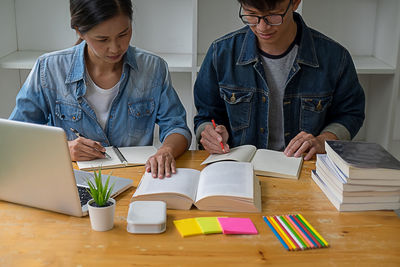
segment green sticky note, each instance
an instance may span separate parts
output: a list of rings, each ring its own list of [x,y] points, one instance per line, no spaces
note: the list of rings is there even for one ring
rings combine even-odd
[[[196,218],[195,218],[201,229],[203,234],[213,234],[222,233],[222,229],[217,219],[217,217],[198,217]]]
[[[195,219],[196,218],[188,218],[190,219],[174,220],[173,222],[182,237],[190,236],[203,234],[203,233],[199,225]]]

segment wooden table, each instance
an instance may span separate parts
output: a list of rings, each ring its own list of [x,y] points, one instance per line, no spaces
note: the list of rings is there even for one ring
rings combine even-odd
[[[167,229],[165,233],[157,235],[136,235],[126,232],[126,219],[130,198],[134,191],[132,188],[118,196],[114,229],[107,232],[96,232],[91,230],[89,217],[78,218],[8,203],[0,201],[0,266],[87,266],[168,265],[172,266],[197,265],[256,265],[265,264],[282,265],[359,266],[363,265],[392,266],[400,266],[400,218],[392,211],[354,212],[339,213],[320,190],[310,177],[310,170],[315,167],[315,161],[305,162],[299,181],[261,177],[263,210],[262,214],[214,212],[199,211],[193,207],[191,211],[167,210]],[[289,252],[285,250],[262,219],[262,215],[296,214],[301,213],[330,244],[330,248],[293,252]],[[259,232],[259,235],[204,235],[182,238],[173,224],[173,220],[203,216],[234,216],[251,218]],[[189,151],[177,160],[177,166],[201,169],[200,163],[208,154],[203,151]],[[144,167],[116,168],[112,175],[131,178],[136,187],[144,171]]]

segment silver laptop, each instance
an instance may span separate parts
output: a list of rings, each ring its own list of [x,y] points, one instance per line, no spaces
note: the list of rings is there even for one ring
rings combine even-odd
[[[0,119],[0,200],[16,203],[80,217],[87,215],[88,208],[85,200],[81,200],[78,191],[78,186],[87,187],[86,178],[93,179],[93,173],[73,170],[72,166],[65,133],[61,128],[22,122]],[[110,182],[115,184],[112,195],[114,197],[133,185],[132,180],[118,177],[111,176]],[[86,193],[85,187],[79,191]],[[109,175],[103,175],[104,180]]]

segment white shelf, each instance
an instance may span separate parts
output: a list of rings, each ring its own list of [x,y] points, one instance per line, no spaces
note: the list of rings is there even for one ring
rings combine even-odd
[[[168,63],[168,65],[170,72],[192,72],[192,54],[186,54],[166,53],[158,53],[156,52],[154,53],[161,57]]]
[[[45,51],[16,51],[0,59],[0,68],[11,69],[31,69],[36,61],[38,57],[47,52]],[[170,72],[192,72],[192,54],[183,54],[161,53],[154,53],[165,59],[168,64]]]
[[[0,59],[0,68],[11,69],[32,69],[32,68],[38,57],[47,52],[45,51],[17,51],[1,58]]]
[[[357,73],[360,74],[394,74],[396,70],[396,68],[375,57],[371,56],[352,56],[356,69]]]

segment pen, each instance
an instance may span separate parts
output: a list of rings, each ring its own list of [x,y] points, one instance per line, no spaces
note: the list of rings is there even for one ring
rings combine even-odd
[[[223,144],[221,140],[220,145],[221,147],[223,152],[225,153],[226,152]],[[213,125],[214,129],[216,129],[216,125],[214,119],[211,120]]]
[[[70,128],[71,131],[78,137],[79,137],[88,138],[86,137],[73,128]],[[101,153],[107,157],[109,159],[111,159],[111,157],[105,152],[98,151]],[[99,151],[97,149],[95,150]]]

